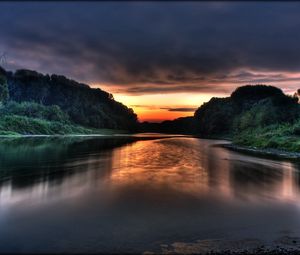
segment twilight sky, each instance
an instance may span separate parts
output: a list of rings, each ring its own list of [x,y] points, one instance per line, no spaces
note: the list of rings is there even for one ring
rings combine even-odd
[[[213,96],[227,96],[239,85],[261,83],[279,86],[287,93],[291,94],[300,87],[300,2],[132,2],[0,2],[0,52],[6,52],[7,62],[4,67],[9,70],[23,68],[36,70],[43,73],[57,73],[88,84],[93,87],[99,87],[114,94],[116,99],[133,108],[141,120],[159,121],[193,114],[194,109]]]

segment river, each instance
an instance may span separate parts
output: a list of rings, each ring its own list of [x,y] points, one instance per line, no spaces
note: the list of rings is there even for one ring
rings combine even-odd
[[[48,252],[114,253],[159,252],[202,252],[210,250],[237,249],[259,247],[300,247],[300,185],[299,164],[290,162],[259,158],[237,153],[218,146],[226,141],[202,139],[178,136],[162,137],[149,135],[147,139],[138,141],[122,137],[52,138],[23,138],[7,139],[1,138],[0,149],[0,252]]]

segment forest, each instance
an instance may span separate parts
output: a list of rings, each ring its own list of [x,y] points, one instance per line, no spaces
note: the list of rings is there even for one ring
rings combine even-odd
[[[27,70],[18,70],[14,72],[8,72],[1,68],[0,71],[0,100],[1,104],[0,111],[1,115],[0,122],[0,130],[2,134],[11,133],[29,134],[94,133],[98,133],[99,129],[122,130],[131,132],[137,129],[137,116],[132,109],[114,100],[112,95],[100,89],[93,89],[86,85],[69,79],[63,76],[55,75],[44,75],[35,71]]]

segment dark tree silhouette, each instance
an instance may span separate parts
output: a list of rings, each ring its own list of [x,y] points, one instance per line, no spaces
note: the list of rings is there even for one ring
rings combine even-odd
[[[56,105],[69,116],[72,122],[83,126],[97,128],[109,128],[116,129],[135,130],[137,125],[137,117],[133,110],[118,102],[113,99],[112,95],[100,89],[91,89],[88,85],[77,82],[58,75],[44,75],[35,71],[27,70],[18,70],[14,73],[10,72],[6,72],[2,69],[4,75],[2,75],[2,98],[5,99],[7,94],[5,89],[8,85],[10,100],[18,102],[33,102],[47,106],[51,106]]]

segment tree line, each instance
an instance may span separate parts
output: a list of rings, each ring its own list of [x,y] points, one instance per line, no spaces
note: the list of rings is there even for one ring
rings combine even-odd
[[[136,130],[137,126],[137,116],[132,109],[114,100],[113,95],[100,89],[94,89],[85,84],[79,83],[75,81],[59,75],[44,75],[35,71],[27,70],[18,70],[15,72],[7,72],[1,68],[0,71],[0,101],[3,105],[7,105],[6,109],[2,109],[2,113],[16,113],[27,116],[34,117],[34,114],[40,118],[51,120],[59,118],[82,126],[94,128],[101,128],[120,129],[132,131]]]
[[[300,134],[300,118],[299,91],[292,96],[286,95],[278,87],[263,85],[248,85],[237,88],[229,97],[220,98],[214,97],[200,106],[195,112],[194,116],[181,118],[170,121],[165,121],[161,123],[149,123],[145,122],[140,125],[143,132],[163,132],[168,133],[191,134],[206,138],[223,137],[231,138],[238,142],[250,144],[253,144],[253,136],[258,137],[259,133],[268,131],[269,138],[260,138],[260,141],[265,141],[265,146],[269,143],[271,138],[273,144],[286,138],[282,138],[284,132],[289,135],[289,139],[293,139]],[[271,133],[277,131],[277,140]]]

